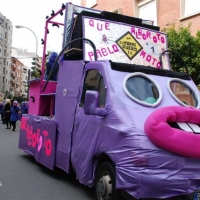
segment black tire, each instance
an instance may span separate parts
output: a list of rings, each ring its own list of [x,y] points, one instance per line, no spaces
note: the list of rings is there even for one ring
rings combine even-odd
[[[96,200],[121,200],[120,197],[120,191],[115,189],[116,179],[116,174],[115,167],[112,163],[108,162],[104,162],[98,167],[97,172],[95,179],[95,192]]]

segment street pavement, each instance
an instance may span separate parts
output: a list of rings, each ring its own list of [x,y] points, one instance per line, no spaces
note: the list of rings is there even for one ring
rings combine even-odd
[[[18,149],[19,131],[20,122],[18,120],[16,130],[14,133],[11,129],[4,129],[6,128],[5,124],[0,123],[0,200],[94,200],[94,193],[92,189],[80,184],[76,179],[74,175],[68,175],[63,171],[57,168],[53,172],[35,161],[34,157]]]

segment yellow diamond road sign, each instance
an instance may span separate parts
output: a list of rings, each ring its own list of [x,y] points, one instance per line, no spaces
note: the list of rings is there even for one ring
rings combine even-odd
[[[116,41],[116,42],[122,50],[130,60],[134,58],[143,48],[140,44],[134,37],[130,32],[128,32],[123,35],[117,40]]]

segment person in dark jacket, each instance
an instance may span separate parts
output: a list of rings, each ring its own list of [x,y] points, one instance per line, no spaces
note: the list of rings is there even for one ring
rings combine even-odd
[[[12,127],[12,131],[15,131],[16,127],[16,122],[17,122],[19,118],[19,113],[18,115],[19,110],[18,103],[19,102],[15,101],[14,100],[13,105],[11,109],[11,113],[10,122]]]
[[[5,124],[5,117],[4,108],[6,99],[5,98],[2,104],[1,116],[2,118],[1,117],[2,121],[2,124]]]
[[[0,111],[1,117],[1,121],[3,121],[3,104],[4,103],[0,102]]]
[[[58,56],[59,55],[55,52],[52,52],[49,57],[48,62],[46,64],[45,79],[46,80],[47,80],[53,66],[54,66],[54,68],[52,72],[51,76],[49,80],[56,81],[57,81],[57,74],[59,66],[58,62],[57,64],[56,62],[55,67],[54,64]]]
[[[3,111],[4,110],[5,119],[6,129],[10,129],[11,127],[10,121],[11,111],[11,100],[10,99],[6,99],[4,107]]]

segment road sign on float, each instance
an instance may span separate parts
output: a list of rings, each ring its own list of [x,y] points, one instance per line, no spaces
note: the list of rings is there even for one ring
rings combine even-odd
[[[126,33],[117,40],[116,42],[122,50],[127,56],[130,60],[134,58],[142,49],[142,46],[140,44],[134,37],[130,32],[128,32]]]

